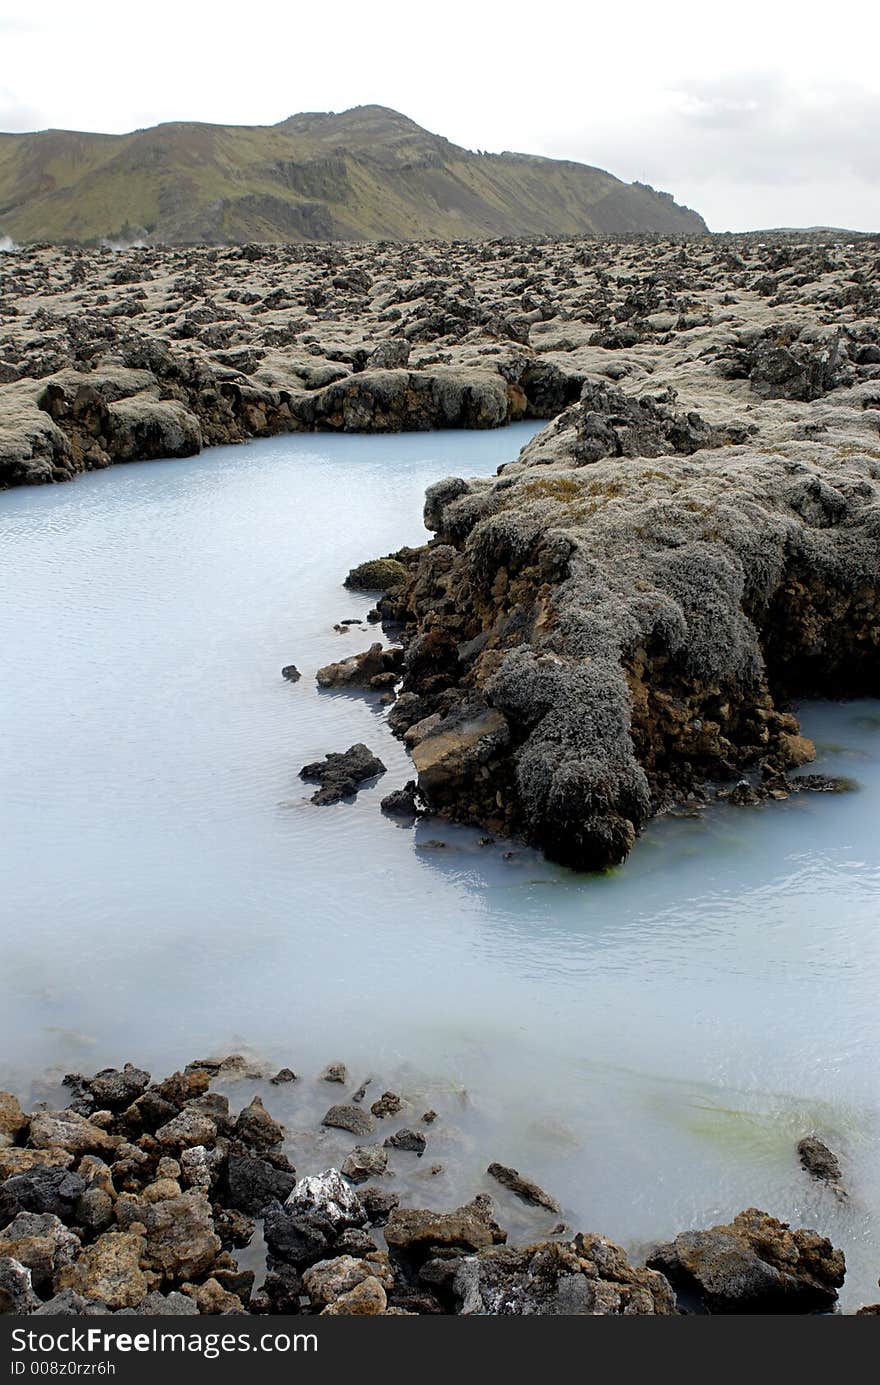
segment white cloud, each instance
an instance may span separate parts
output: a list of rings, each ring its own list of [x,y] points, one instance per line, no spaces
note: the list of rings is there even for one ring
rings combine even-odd
[[[149,14],[108,0],[91,0],[88,26],[66,0],[44,0],[38,9],[8,0],[12,13],[0,25],[6,73],[15,73],[16,95],[0,92],[0,128],[42,125],[120,131],[174,119],[269,125],[299,110],[341,109],[371,101],[395,107],[468,148],[517,149],[579,159],[664,188],[702,211],[715,229],[801,222],[880,227],[880,77],[876,60],[874,0],[851,0],[840,22],[815,0],[800,0],[797,7],[760,0],[738,0],[735,12],[694,0],[631,0],[625,8],[564,1],[538,8],[521,0],[446,0],[440,12],[402,0],[336,0],[332,10],[264,0],[250,24],[231,0],[215,0],[206,24],[204,7],[175,0],[153,0]]]

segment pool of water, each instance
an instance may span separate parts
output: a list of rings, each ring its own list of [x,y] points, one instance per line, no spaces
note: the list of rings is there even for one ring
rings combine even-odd
[[[880,944],[877,931],[880,896],[880,703],[806,708],[805,729],[820,743],[823,767],[855,778],[856,792],[653,823],[625,867],[602,878],[577,877],[507,844],[480,846],[477,834],[435,826],[403,827],[378,813],[379,799],[410,776],[406,754],[387,731],[379,703],[316,690],[315,669],[369,643],[375,630],[336,634],[335,622],[365,615],[372,601],[340,585],[350,565],[420,539],[423,488],[443,475],[487,473],[514,456],[533,429],[520,426],[498,432],[365,437],[291,437],[88,475],[69,485],[0,494],[0,715],[0,1081],[26,1094],[34,1073],[139,1061],[159,1075],[205,1053],[243,1049],[310,1075],[335,1058],[382,1084],[407,1084],[446,1112],[448,1131],[432,1137],[447,1167],[423,1197],[438,1206],[481,1188],[489,1159],[515,1164],[558,1195],[571,1225],[603,1232],[631,1247],[756,1206],[825,1231],[848,1253],[847,1307],[875,1299],[880,1263]],[[316,809],[297,773],[302,764],[361,739],[382,757],[389,772],[354,803]],[[842,1154],[851,1195],[844,1205],[799,1171],[794,1144],[814,1130]],[[300,1095],[265,1089],[294,1126],[321,1097],[304,1083]],[[293,661],[304,677],[290,685],[279,670]]]

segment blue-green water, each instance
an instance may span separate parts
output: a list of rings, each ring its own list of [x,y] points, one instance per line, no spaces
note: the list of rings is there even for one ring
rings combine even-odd
[[[365,614],[371,602],[340,587],[351,564],[420,538],[423,487],[444,475],[486,473],[515,455],[531,428],[499,432],[370,437],[292,437],[208,452],[198,459],[113,468],[64,486],[0,494],[0,637],[2,653],[0,764],[0,1080],[24,1089],[31,1074],[51,1067],[89,1069],[131,1058],[161,1073],[204,1053],[248,1048],[271,1062],[314,1073],[331,1059],[462,1098],[459,1145],[427,1201],[471,1195],[490,1158],[515,1164],[558,1194],[570,1221],[633,1245],[754,1206],[821,1228],[848,1252],[847,1305],[875,1299],[880,1263],[880,909],[880,705],[813,706],[805,727],[825,748],[823,766],[858,779],[859,792],[653,824],[625,868],[605,878],[580,878],[461,830],[402,827],[379,815],[378,800],[411,772],[376,703],[317,692],[312,675],[322,663],[367,646],[375,632],[334,633],[335,621]],[[317,810],[296,773],[303,763],[361,739],[383,757],[389,773],[351,804]],[[843,1206],[799,1171],[794,1144],[814,1129],[842,1154],[852,1198]],[[279,678],[290,661],[304,673],[297,685]]]

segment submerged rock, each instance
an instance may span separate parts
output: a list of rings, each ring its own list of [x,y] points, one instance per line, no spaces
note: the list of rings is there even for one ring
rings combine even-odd
[[[820,1140],[814,1136],[804,1137],[798,1144],[797,1151],[801,1165],[812,1177],[831,1186],[839,1198],[846,1199],[846,1194],[842,1184],[842,1172],[838,1157]]]
[[[558,1201],[531,1180],[520,1175],[516,1169],[493,1162],[488,1167],[487,1171],[490,1176],[522,1200],[530,1204],[558,1214],[562,1210]]]
[[[299,776],[307,781],[318,782],[322,787],[312,796],[311,801],[318,805],[334,804],[346,798],[356,795],[361,785],[385,773],[387,767],[362,743],[357,743],[343,753],[332,752],[327,754],[323,762],[314,762],[304,766]]]
[[[326,1126],[344,1129],[357,1136],[362,1136],[371,1134],[376,1126],[372,1115],[359,1104],[351,1103],[340,1103],[331,1107],[324,1116],[321,1123]]]

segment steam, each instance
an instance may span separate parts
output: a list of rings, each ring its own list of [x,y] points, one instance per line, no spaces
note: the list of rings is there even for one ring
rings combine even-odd
[[[0,236],[0,253],[14,253],[18,248],[15,242],[8,236]]]

